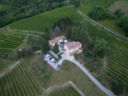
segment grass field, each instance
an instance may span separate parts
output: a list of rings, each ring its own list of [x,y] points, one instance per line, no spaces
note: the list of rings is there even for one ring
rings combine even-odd
[[[69,81],[69,80],[73,81],[74,84],[79,88],[80,88],[81,91],[88,96],[106,96],[106,94],[102,92],[99,88],[95,87],[97,86],[93,84],[91,80],[90,82],[90,79],[77,67],[73,64],[67,61],[65,61],[62,66],[62,67],[59,72],[57,70],[57,72],[53,70],[51,78],[48,83],[48,84],[47,88],[51,86],[57,85],[61,85],[64,84],[64,83]]]
[[[68,7],[64,7],[56,9],[51,11],[45,12],[36,16],[31,17],[26,19],[21,20],[17,22],[13,23],[10,25],[9,26],[14,29],[30,30],[40,31],[44,32],[46,28],[51,28],[56,21],[61,18],[68,17],[72,19],[74,21],[78,19],[83,18],[77,14],[69,5]]]
[[[122,29],[117,26],[116,25],[116,20],[108,19],[104,19],[106,20],[96,21],[103,25],[115,32],[116,32],[122,35],[125,35],[123,31],[123,29]]]
[[[69,87],[66,87],[59,89],[54,92],[53,92],[49,95],[47,96],[82,96],[71,86],[67,86]]]
[[[39,86],[36,82],[32,75],[31,74],[28,70],[27,65],[18,65],[17,67],[3,77],[1,78],[0,79],[0,95],[3,96],[36,96],[40,94],[40,91]]]

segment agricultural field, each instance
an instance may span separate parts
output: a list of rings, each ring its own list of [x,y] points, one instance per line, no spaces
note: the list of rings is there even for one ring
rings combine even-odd
[[[99,23],[105,26],[113,31],[118,33],[122,35],[125,35],[123,31],[124,30],[115,25],[116,24],[116,20],[109,19],[105,19],[105,20],[96,21]]]
[[[126,69],[128,66],[127,67],[128,58],[128,54],[125,53],[128,53],[128,45],[127,41],[123,41],[118,38],[114,36],[110,33],[101,29],[98,28],[94,26],[89,23],[88,24],[88,31],[91,36],[96,38],[96,37],[105,39],[108,43],[107,52],[107,64],[108,62],[107,69],[107,73],[111,74],[109,75],[117,79],[122,81],[124,83],[128,84],[127,78],[128,78],[127,70]],[[54,22],[58,19],[64,16],[68,16],[74,20],[78,20],[83,18],[77,14],[72,8],[68,6],[69,7],[65,7],[53,10],[53,11],[46,12],[42,14],[32,17],[27,19],[21,20],[10,25],[8,25],[12,28],[18,29],[31,30],[43,31],[46,28],[48,28],[53,25]],[[47,17],[52,17],[49,19],[47,19]],[[45,23],[41,21],[45,21],[47,23]],[[50,24],[47,26],[48,22]],[[57,15],[54,14],[57,13]],[[53,81],[55,81],[54,79]],[[55,16],[57,17],[54,17]],[[40,18],[42,19],[39,19]],[[123,74],[124,73],[126,74]]]
[[[28,69],[27,65],[23,64],[21,65],[19,65],[16,67],[10,72],[4,76],[5,77],[0,78],[0,95],[3,96],[36,96],[40,94],[40,91],[39,86],[35,80],[32,75],[28,70]]]
[[[12,52],[14,48],[15,48],[21,44],[25,37],[25,35],[19,34],[16,33],[18,32],[10,32],[4,29],[0,29],[0,52],[6,52],[4,53]]]
[[[86,95],[89,96],[108,96],[100,90],[97,86],[92,83],[92,81],[90,81],[90,80],[80,69],[70,62],[69,61],[65,61],[65,63],[64,61],[61,69],[59,72],[52,70],[51,78],[50,78],[48,83],[46,87],[46,88],[50,88],[48,87],[56,85],[61,85],[70,80]]]
[[[49,95],[47,96],[81,96],[72,86],[68,86],[57,90],[54,92],[53,92]]]
[[[128,85],[128,74],[127,70],[128,66],[128,44],[127,40],[125,41],[123,41],[117,38],[111,34],[106,31],[105,31],[101,29],[97,29],[99,28],[95,27],[88,23],[88,31],[90,35],[96,38],[96,37],[101,38],[103,38],[108,42],[107,55],[108,60],[106,61],[108,62],[107,69],[107,73],[108,73],[113,77],[119,80],[125,84]]]
[[[74,21],[79,20],[77,19],[83,18],[77,14],[76,11],[69,6],[66,7],[59,8],[51,11],[48,11],[41,14],[31,17],[26,19],[20,20],[17,22],[13,23],[9,25],[12,29],[28,30],[40,31],[44,32],[46,28],[51,28],[55,22],[61,18],[65,17],[69,17],[70,18]]]
[[[128,3],[128,0],[100,0],[100,3],[99,0],[81,0],[81,5],[78,9],[80,10],[87,15],[89,14],[89,13],[92,9],[92,7],[97,6],[101,6],[105,8],[106,8],[112,12],[113,12],[117,9],[120,9],[120,7],[125,14],[126,15],[128,15],[128,5],[127,7]],[[116,27],[116,22],[119,20],[115,19],[114,20],[108,19],[104,19],[106,20],[96,21],[99,23],[110,29],[115,32],[120,33],[118,34],[124,35],[124,33],[122,29],[117,26]]]
[[[117,9],[122,9],[123,12],[127,15],[128,15],[128,1],[126,0],[122,1],[118,1],[114,3],[114,4],[109,7],[109,9],[112,13],[113,12]]]

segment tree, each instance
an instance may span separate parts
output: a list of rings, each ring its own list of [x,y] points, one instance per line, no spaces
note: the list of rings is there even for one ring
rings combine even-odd
[[[123,29],[126,35],[128,35],[128,16],[125,16],[121,17],[117,23],[117,25]]]
[[[117,95],[118,95],[122,94],[124,85],[119,81],[113,78],[112,77],[110,82],[111,88],[111,90]]]
[[[72,3],[75,7],[79,7],[80,5],[80,0],[71,0],[71,5]]]
[[[95,20],[102,20],[108,17],[108,12],[105,8],[97,6],[95,6],[95,8],[94,6],[90,12],[89,11],[89,16]]]
[[[124,15],[123,11],[121,9],[117,9],[114,14],[119,18]]]
[[[57,2],[53,2],[55,3],[52,3],[52,8],[55,9],[53,8],[57,8],[61,5]]]
[[[93,50],[93,56],[100,55],[98,56],[103,56],[104,54],[104,53],[107,43],[104,39],[96,39]]]

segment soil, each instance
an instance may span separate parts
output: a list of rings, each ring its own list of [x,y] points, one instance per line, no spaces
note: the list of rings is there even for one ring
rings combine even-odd
[[[128,1],[118,1],[116,2],[112,5],[111,5],[109,9],[110,9],[111,12],[113,12],[118,9],[122,9],[122,10],[128,17]]]

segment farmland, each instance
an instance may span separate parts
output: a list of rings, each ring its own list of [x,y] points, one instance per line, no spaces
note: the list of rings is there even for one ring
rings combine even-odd
[[[71,86],[67,86],[69,87],[66,87],[59,89],[54,92],[53,92],[49,95],[47,96],[66,96],[64,95],[69,96],[82,96]]]
[[[108,68],[107,72],[113,77],[113,76],[117,79],[122,81],[124,83],[128,85],[128,80],[127,82],[128,78],[127,80],[128,76],[127,69],[128,68],[127,64],[128,60],[128,45],[127,41],[124,41],[120,40],[114,36],[113,36],[106,31],[104,31],[101,29],[99,29],[95,27],[90,24],[88,24],[89,30],[88,32],[94,37],[104,38],[108,43],[107,53],[108,61]]]
[[[111,76],[119,80],[125,84],[128,85],[128,74],[127,70],[128,66],[128,42],[126,41],[121,40],[110,33],[94,26],[87,22],[88,26],[88,34],[95,38],[102,38],[106,40],[108,44],[106,58],[107,56],[107,73]],[[21,65],[23,66],[18,66],[4,77],[0,79],[0,84],[2,85],[0,88],[0,94],[5,96],[9,94],[9,96],[13,96],[18,94],[18,96],[27,95],[38,94],[40,93],[37,91],[38,87],[37,84],[30,73],[27,69],[26,65]],[[68,7],[64,7],[43,13],[43,14],[38,15],[25,19],[21,20],[9,25],[12,29],[25,30],[31,30],[43,32],[46,28],[51,28],[54,23],[59,19],[65,17],[70,17],[74,22],[83,18],[77,14],[75,10],[73,10],[69,5]],[[79,70],[68,63],[67,62],[68,66],[64,65],[63,70],[62,69],[59,73],[57,72],[53,72],[52,77],[50,80],[48,86],[53,85],[56,83],[64,83],[62,82],[69,80],[67,79],[72,79],[81,90],[89,96],[103,96],[105,95],[101,92],[100,94],[100,90],[90,82],[86,76],[84,77],[83,72],[82,74]],[[11,51],[21,44],[25,37],[25,35],[14,32],[11,32],[2,30],[0,34],[2,34],[0,38],[0,49],[3,53],[3,50],[9,52],[7,51]],[[90,7],[84,7],[89,10]],[[76,79],[76,75],[80,77]],[[27,86],[27,89],[25,89],[25,86]],[[79,75],[79,71],[81,74],[82,75]],[[69,77],[69,73],[71,74]],[[21,86],[18,85],[21,84]],[[110,4],[106,5],[107,6]],[[20,74],[21,76],[18,75]],[[12,82],[14,83],[9,83]],[[16,90],[18,91],[13,91]]]
[[[33,78],[33,77],[29,71],[28,70],[27,66],[25,65],[20,65],[18,66],[2,78],[0,78],[0,92],[1,96],[34,96],[40,94],[40,91],[39,86]]]
[[[127,5],[128,1],[126,0],[100,0],[100,2],[97,0],[81,0],[81,2],[82,2],[80,7],[78,9],[80,10],[87,15],[88,15],[90,11],[91,11],[94,6],[99,6],[103,7],[107,9],[111,12],[115,12],[114,11],[121,8],[122,10],[125,14],[126,16],[128,12],[127,11],[128,7],[127,9]],[[124,35],[124,33],[122,29],[117,26],[116,25],[116,21],[117,23],[118,19],[104,19],[106,20],[102,20],[96,21],[108,28],[115,32],[120,33],[118,34]]]
[[[74,21],[75,21],[81,18],[81,16],[80,16],[69,6],[65,7],[64,7],[56,9],[52,11],[45,12],[36,16],[35,16],[25,19],[19,21],[11,24],[12,25],[8,25],[13,29],[28,30],[40,31],[44,32],[46,28],[51,28],[55,22],[59,19],[64,17],[68,17],[72,19]]]
[[[15,48],[21,44],[25,37],[25,35],[20,34],[20,35],[15,32],[9,32],[9,31],[4,29],[0,29],[0,35],[1,33],[0,38],[0,52],[5,52],[6,53],[10,52]]]

